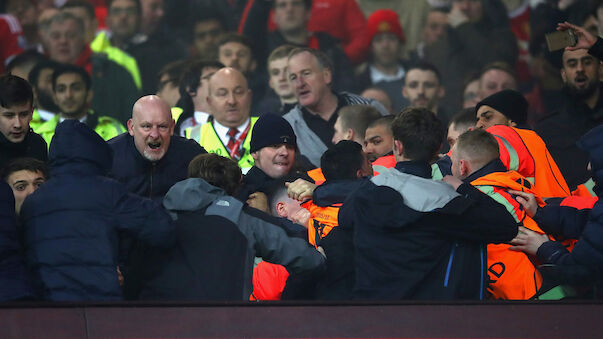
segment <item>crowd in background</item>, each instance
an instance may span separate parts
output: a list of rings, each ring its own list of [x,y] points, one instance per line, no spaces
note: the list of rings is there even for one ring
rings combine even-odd
[[[600,296],[603,243],[597,185],[603,162],[603,101],[601,90],[603,46],[603,0],[0,0],[0,173],[3,180],[0,243],[0,300],[114,300],[443,299],[552,299]],[[545,34],[572,31],[577,44],[554,51],[548,50]]]

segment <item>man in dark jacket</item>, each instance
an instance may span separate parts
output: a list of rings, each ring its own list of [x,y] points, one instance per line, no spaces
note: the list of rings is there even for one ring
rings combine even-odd
[[[394,154],[398,162],[394,169],[384,169],[346,199],[339,213],[339,227],[352,228],[354,233],[355,263],[356,274],[355,297],[363,299],[480,299],[484,297],[486,277],[485,268],[485,244],[491,242],[505,242],[517,235],[517,224],[503,206],[471,186],[451,177],[444,178],[447,183],[431,180],[431,169],[429,162],[438,152],[444,132],[442,124],[432,112],[421,108],[408,108],[397,117],[392,124],[394,139]]]
[[[288,237],[283,230],[276,226],[246,213],[241,202],[231,196],[240,182],[241,170],[233,160],[214,154],[207,154],[196,157],[189,166],[189,179],[179,182],[170,189],[163,202],[165,208],[169,210],[176,222],[177,245],[169,254],[156,252],[147,257],[151,270],[143,274],[141,299],[218,300],[249,300],[252,290],[252,275],[255,256],[270,262],[283,265],[292,273],[302,273],[322,267],[325,258],[302,239]]]
[[[31,130],[29,124],[32,119],[33,111],[33,92],[31,87],[27,81],[19,77],[11,75],[5,75],[0,77],[0,169],[3,167],[12,159],[20,157],[32,157],[43,161],[47,161],[47,147],[46,143],[42,137]]]
[[[12,190],[6,182],[0,179],[0,256],[2,259],[0,262],[0,293],[0,302],[29,298],[33,297],[33,291],[30,284],[29,278],[26,273],[21,254],[20,242],[17,233],[15,209],[15,203]]]
[[[187,177],[186,169],[189,163],[196,155],[206,152],[197,142],[173,135],[174,125],[169,106],[159,97],[153,95],[140,98],[133,107],[132,117],[128,122],[128,134],[125,133],[112,139],[108,143],[113,150],[113,166],[109,175],[124,184],[127,190],[138,195],[160,200],[167,192],[171,186]]]
[[[119,232],[124,232],[153,246],[170,247],[174,240],[173,227],[166,212],[150,200],[141,198],[129,193],[121,184],[105,177],[111,167],[112,159],[111,149],[96,133],[77,120],[67,120],[58,125],[50,149],[51,179],[27,198],[22,207],[21,214],[25,232],[25,245],[27,262],[38,290],[43,299],[68,301],[85,300],[119,300],[123,297],[118,278],[117,265]]]

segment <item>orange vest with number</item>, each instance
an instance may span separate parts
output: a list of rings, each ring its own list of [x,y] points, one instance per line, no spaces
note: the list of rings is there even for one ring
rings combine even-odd
[[[544,198],[569,196],[571,193],[567,184],[554,160],[548,150],[543,140],[534,132],[530,130],[519,129],[503,125],[495,125],[487,129],[488,132],[495,136],[499,144],[500,158],[503,163],[509,170],[518,172],[532,183],[532,190],[539,196]]]
[[[532,298],[542,285],[542,277],[525,253],[509,251],[510,244],[488,244],[487,249],[487,259],[489,282],[488,290],[492,298],[510,300],[526,300]],[[524,227],[540,233],[544,233],[533,219],[529,217],[523,208],[507,191],[512,190],[522,191],[534,194],[529,181],[516,171],[495,172],[474,180],[471,184],[498,202],[505,206],[518,222],[522,222]],[[541,207],[545,204],[537,195],[537,201]]]
[[[311,216],[308,222],[308,242],[317,248],[320,244],[320,240],[328,235],[332,229],[338,226],[338,213],[341,206],[341,203],[323,207],[315,205],[312,200],[302,203],[302,207],[306,208],[310,212]]]

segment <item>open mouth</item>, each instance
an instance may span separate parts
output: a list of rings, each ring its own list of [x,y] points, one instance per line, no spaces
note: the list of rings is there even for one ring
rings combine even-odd
[[[575,80],[576,85],[585,85],[587,81],[588,80],[586,76],[577,76]]]
[[[161,147],[161,143],[159,142],[149,142],[148,144],[149,148],[153,149],[154,150],[159,149]]]

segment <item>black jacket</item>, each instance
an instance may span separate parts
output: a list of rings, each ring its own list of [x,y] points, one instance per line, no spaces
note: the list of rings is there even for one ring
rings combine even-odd
[[[109,176],[124,184],[127,190],[138,195],[154,199],[162,199],[172,185],[187,178],[188,164],[196,156],[207,152],[196,142],[176,135],[172,136],[169,147],[163,158],[156,162],[152,162],[144,158],[136,149],[133,138],[127,132],[108,141],[109,146],[113,149],[113,165]]]
[[[111,167],[112,158],[111,150],[100,136],[77,120],[66,120],[58,125],[50,149],[51,178],[26,199],[21,210],[21,216],[25,234],[25,246],[27,262],[39,291],[44,299],[61,301],[120,300],[123,295],[118,281],[117,266],[119,236],[122,232],[155,246],[170,247],[173,243],[173,229],[169,216],[158,204],[130,193],[119,183],[105,176]]]
[[[13,159],[21,157],[32,157],[40,160],[44,162],[48,161],[47,148],[47,144],[41,136],[35,133],[30,129],[23,141],[19,143],[10,142],[1,132],[0,135],[0,170],[9,162]]]
[[[355,262],[356,274],[355,297],[362,299],[483,299],[486,285],[485,260],[485,244],[509,241],[517,234],[517,224],[503,206],[468,184],[463,184],[455,191],[447,184],[430,180],[431,168],[428,163],[414,162],[399,162],[395,168],[384,171],[357,190],[344,202],[339,214],[339,227],[351,227],[354,231]]]

